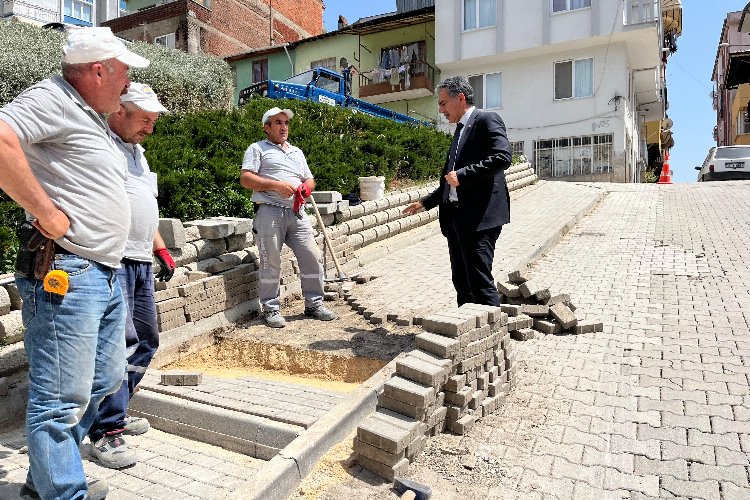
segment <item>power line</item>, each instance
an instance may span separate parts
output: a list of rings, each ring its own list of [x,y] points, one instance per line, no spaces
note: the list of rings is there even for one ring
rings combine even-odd
[[[686,74],[694,80],[699,84],[705,88],[710,91],[714,89],[707,86],[700,80],[692,74],[675,60],[670,61],[675,64],[678,67]]]

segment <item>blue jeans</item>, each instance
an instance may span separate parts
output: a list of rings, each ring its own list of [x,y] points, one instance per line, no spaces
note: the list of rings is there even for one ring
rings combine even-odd
[[[136,387],[143,377],[159,345],[159,337],[154,292],[154,277],[151,263],[137,261],[129,259],[123,259],[117,274],[125,299],[127,310],[125,333],[127,364],[127,377],[122,383],[118,391],[106,397],[99,407],[97,418],[89,430],[89,436],[93,443],[105,434],[124,429],[128,405]]]
[[[78,447],[95,417],[100,402],[119,387],[125,370],[124,328],[126,312],[121,290],[114,269],[74,255],[56,255],[52,267],[67,272],[69,279],[69,291],[63,296],[44,291],[42,281],[16,275],[16,282],[23,301],[22,318],[26,329],[24,342],[29,364],[29,390],[26,430],[30,466],[28,479],[32,482],[42,499],[68,500],[86,498],[87,484]]]

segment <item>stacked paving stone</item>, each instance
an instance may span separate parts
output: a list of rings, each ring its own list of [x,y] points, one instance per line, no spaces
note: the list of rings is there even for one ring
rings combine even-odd
[[[491,413],[502,406],[516,379],[515,355],[512,351],[507,327],[508,317],[499,307],[473,304],[466,304],[458,308],[448,310],[425,318],[422,323],[424,332],[416,337],[417,348],[396,361],[396,374],[385,383],[376,411],[360,424],[353,442],[358,462],[364,467],[389,480],[404,473],[409,463],[424,447],[427,438],[446,430],[461,435],[467,432],[478,419]]]
[[[23,339],[23,326],[21,316],[21,312],[22,302],[15,283],[10,282],[0,286],[0,346],[14,343]],[[0,276],[3,281],[10,281],[11,275]]]
[[[580,322],[575,314],[576,308],[567,293],[562,293],[553,295],[548,288],[531,279],[527,269],[510,272],[507,281],[497,283],[498,290],[501,295],[501,309],[509,315],[508,329],[513,339],[518,340],[529,340],[541,334],[579,334],[603,331],[603,322]]]
[[[510,191],[524,187],[534,183],[538,180],[533,168],[529,162],[523,162],[512,166],[505,172],[506,182]]]
[[[155,295],[159,331],[167,331],[211,316],[258,297],[257,250],[253,246],[252,219],[225,217],[216,217],[209,219],[183,223],[177,219],[160,219],[159,230],[178,267],[170,282],[157,282]],[[294,265],[288,259],[284,263],[284,273],[294,273]]]

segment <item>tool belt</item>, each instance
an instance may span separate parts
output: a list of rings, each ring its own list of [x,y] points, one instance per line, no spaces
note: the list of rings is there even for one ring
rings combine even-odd
[[[19,243],[19,250],[16,258],[15,273],[27,278],[44,279],[45,275],[50,271],[56,250],[56,245],[53,240],[47,238],[29,222],[24,222],[21,226],[18,233]]]

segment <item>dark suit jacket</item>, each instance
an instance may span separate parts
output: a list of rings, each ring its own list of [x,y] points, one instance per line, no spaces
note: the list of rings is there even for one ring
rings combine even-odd
[[[457,191],[459,206],[451,211],[440,210],[439,218],[442,233],[446,236],[448,211],[460,219],[462,227],[469,231],[479,231],[501,226],[510,222],[510,199],[504,172],[511,164],[512,157],[504,123],[498,114],[477,109],[470,116],[465,126],[459,143],[455,168],[459,184]],[[444,177],[448,172],[448,156],[440,180],[440,184],[436,190],[422,199],[422,203],[427,211],[442,203],[446,182]]]

